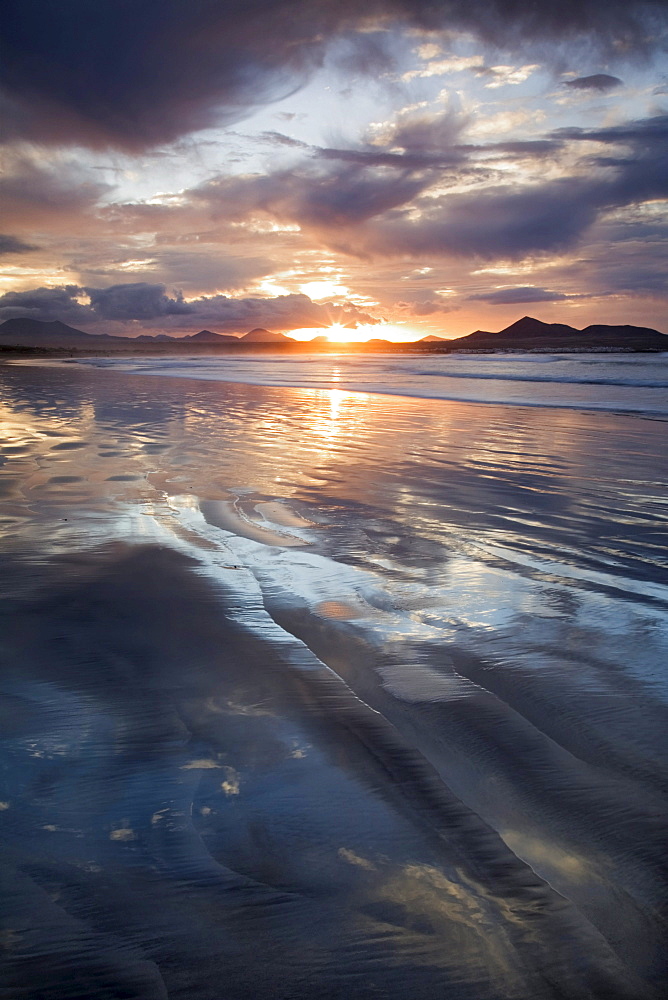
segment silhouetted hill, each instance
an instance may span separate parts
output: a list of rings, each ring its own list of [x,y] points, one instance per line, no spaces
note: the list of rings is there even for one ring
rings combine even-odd
[[[630,325],[590,325],[583,330],[582,334],[588,337],[607,336],[613,336],[632,340],[643,337],[662,337],[668,341],[668,336],[657,331],[651,328],[638,327]]]
[[[526,315],[500,332],[499,336],[518,338],[556,336],[577,336],[579,331],[569,325],[556,323],[546,323]]]
[[[179,340],[199,343],[203,342],[208,343],[223,343],[238,342],[238,338],[231,335],[223,335],[207,330],[202,330],[196,334],[187,336],[182,338],[178,338]]]
[[[593,325],[581,330],[559,323],[548,324],[534,318],[526,316],[497,333],[479,330],[466,336],[449,341],[451,349],[555,349],[620,349],[668,351],[668,336],[652,329],[628,325],[622,326]]]
[[[294,339],[283,334],[269,331],[263,328],[255,328],[239,338],[242,342],[261,343],[297,342]]]
[[[448,343],[447,338],[439,337],[435,335],[427,335],[419,340],[418,343]]]
[[[89,344],[107,342],[115,340],[105,335],[93,335],[71,327],[59,321],[46,322],[26,317],[9,319],[0,325],[0,343],[24,346],[64,346]]]

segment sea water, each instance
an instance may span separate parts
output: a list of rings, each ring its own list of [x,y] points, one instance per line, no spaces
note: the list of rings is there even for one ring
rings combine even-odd
[[[639,353],[521,353],[469,354],[457,352],[445,355],[382,355],[328,354],[324,355],[220,356],[120,358],[91,359],[88,363],[129,372],[268,385],[320,388],[343,388],[347,390],[477,402],[492,402],[531,406],[569,407],[668,415],[668,353],[643,354]]]

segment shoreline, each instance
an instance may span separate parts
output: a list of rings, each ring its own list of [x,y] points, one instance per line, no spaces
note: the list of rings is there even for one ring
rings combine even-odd
[[[601,382],[578,378],[567,381],[528,375],[508,376],[504,373],[479,372],[474,374],[461,373],[454,370],[441,373],[444,378],[462,378],[467,385],[478,379],[487,390],[490,382],[497,382],[506,389],[512,384],[542,386],[574,386],[602,388],[609,386],[632,390],[642,388],[661,390],[661,399],[665,400],[663,409],[649,408],[621,402],[612,403],[549,399],[503,398],[486,397],[481,390],[478,396],[443,392],[435,392],[428,387],[433,382],[432,373],[423,373],[427,378],[426,387],[403,385],[400,391],[362,380],[370,371],[363,366],[343,374],[337,369],[334,377],[324,382],[318,370],[310,379],[301,368],[297,374],[285,377],[285,369],[267,369],[249,378],[249,368],[238,368],[234,374],[227,375],[223,369],[171,370],[155,371],[139,368],[135,371],[113,366],[116,359],[89,357],[60,359],[46,358],[18,358],[7,361],[8,365],[34,365],[45,368],[75,365],[135,377],[154,377],[235,385],[253,385],[271,388],[308,389],[417,400],[506,406],[535,409],[577,410],[587,413],[609,413],[663,421],[668,419],[668,393],[664,382],[621,381]],[[153,356],[127,356],[128,363],[153,362]],[[314,355],[299,359],[305,365],[322,363],[323,357]],[[184,364],[201,361],[198,355],[180,357]],[[256,359],[245,359],[244,366],[251,364]]]

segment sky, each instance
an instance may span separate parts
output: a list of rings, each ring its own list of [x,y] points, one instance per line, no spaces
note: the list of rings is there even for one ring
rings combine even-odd
[[[5,0],[0,94],[2,118],[0,321],[21,316],[64,322],[91,333],[188,335],[203,329],[241,335],[258,326],[304,339],[323,333],[335,339],[458,337],[477,329],[500,330],[525,314],[582,328],[591,323],[632,324],[668,331],[668,2],[662,0],[121,0]]]

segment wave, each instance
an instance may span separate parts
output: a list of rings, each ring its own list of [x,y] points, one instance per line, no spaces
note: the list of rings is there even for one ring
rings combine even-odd
[[[668,416],[668,374],[664,357],[627,356],[611,363],[607,357],[581,359],[563,356],[517,357],[501,356],[459,359],[445,356],[431,359],[391,356],[366,357],[309,355],[300,358],[204,357],[157,358],[153,357],[81,359],[75,362],[134,375],[145,375],[325,391],[337,390],[350,393],[367,393],[468,403],[479,403],[534,407],[548,407],[645,415],[657,418]],[[73,362],[50,362],[59,365]]]
[[[668,381],[660,379],[607,378],[579,377],[568,375],[532,374],[488,372],[441,372],[412,369],[410,373],[417,376],[428,377],[527,382],[570,384],[579,385],[624,386],[639,388],[668,388]]]

